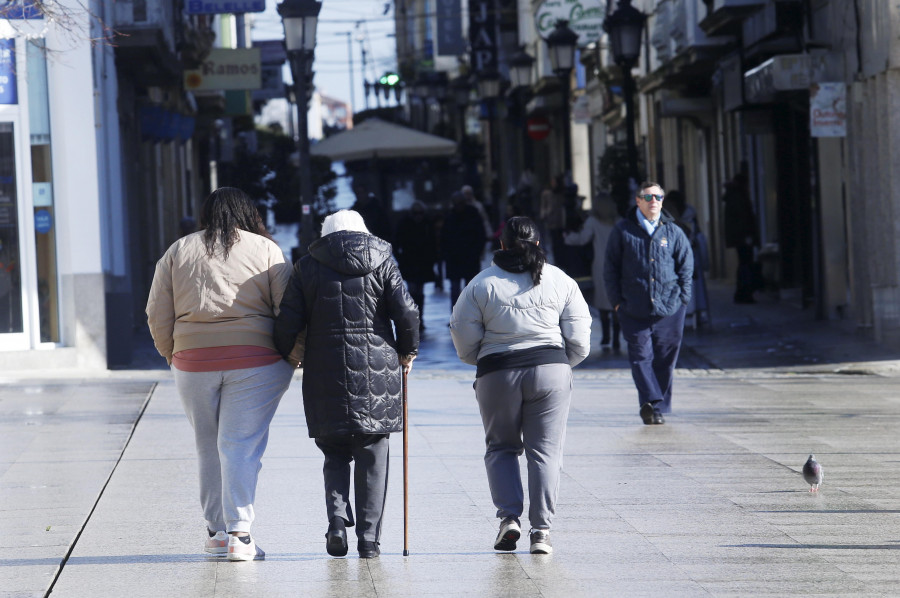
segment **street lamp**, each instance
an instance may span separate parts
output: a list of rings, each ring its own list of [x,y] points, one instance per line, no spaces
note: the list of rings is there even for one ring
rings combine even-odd
[[[450,82],[450,93],[457,110],[457,139],[461,147],[465,134],[465,119],[471,91],[471,84],[467,75],[459,75]]]
[[[533,160],[531,139],[527,136],[527,125],[525,116],[527,103],[531,96],[531,88],[533,81],[535,59],[525,51],[525,47],[521,45],[520,50],[511,56],[508,62],[511,87],[511,96],[509,119],[514,124],[514,129],[520,132],[522,141],[520,147],[524,168],[533,168]]]
[[[570,111],[570,83],[569,79],[574,63],[574,55],[578,35],[568,27],[568,20],[557,20],[554,29],[545,40],[548,46],[551,64],[554,72],[561,81],[563,97],[563,121],[564,143],[564,168],[566,175],[570,174],[572,166],[571,148]]]
[[[481,74],[480,75],[477,82],[477,86],[479,95],[483,100],[491,100],[498,97],[500,94],[501,80],[499,73],[492,71],[488,71]]]
[[[502,79],[498,72],[492,70],[480,73],[476,82],[478,94],[481,100],[485,102],[487,109],[488,132],[487,139],[488,148],[487,155],[487,166],[486,170],[489,193],[488,203],[493,204],[498,195],[495,183],[498,176],[498,161],[495,141],[497,137],[495,130],[496,126],[497,100],[501,93]]]
[[[524,47],[520,47],[519,51],[509,59],[509,71],[511,86],[514,90],[521,88],[527,88],[532,85],[533,77],[533,64],[536,60],[525,51]]]
[[[282,19],[285,33],[285,43],[296,91],[298,115],[298,156],[300,181],[301,220],[300,243],[300,255],[306,254],[313,235],[312,203],[314,191],[312,185],[309,146],[308,123],[308,99],[316,39],[317,20],[322,4],[314,0],[285,0],[276,7]],[[300,104],[301,99],[305,102]]]
[[[635,123],[633,103],[634,89],[634,82],[631,71],[640,56],[641,42],[646,15],[631,6],[631,0],[619,0],[619,5],[615,12],[607,18],[604,24],[604,30],[609,34],[610,49],[616,64],[620,66],[623,72],[623,94],[626,107],[626,133],[629,168],[629,174],[636,184],[639,177],[637,163],[637,151],[635,139]]]

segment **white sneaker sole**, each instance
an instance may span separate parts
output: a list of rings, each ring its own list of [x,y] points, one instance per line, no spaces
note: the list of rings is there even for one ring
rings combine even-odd
[[[551,545],[539,542],[532,544],[530,550],[531,554],[551,554],[553,550]]]
[[[241,562],[257,560],[265,560],[265,553],[258,548],[256,554],[250,553],[240,553],[230,552],[226,555],[229,561],[239,561]]]
[[[227,546],[223,547],[205,547],[204,549],[206,553],[217,555],[226,555],[228,550]]]

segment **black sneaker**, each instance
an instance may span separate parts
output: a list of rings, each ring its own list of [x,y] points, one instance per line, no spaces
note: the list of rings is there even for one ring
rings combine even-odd
[[[518,518],[514,516],[509,516],[501,520],[499,532],[494,544],[494,549],[500,551],[511,551],[516,549],[516,543],[521,535],[521,528]]]
[[[348,545],[345,524],[343,518],[335,516],[331,521],[326,536],[326,549],[329,555],[337,557],[341,557],[346,555],[348,551]]]
[[[533,554],[551,554],[553,550],[550,538],[550,534],[549,530],[532,530],[530,534],[530,540],[531,546],[529,551]]]
[[[650,425],[654,424],[654,406],[650,403],[644,403],[640,409],[640,416],[642,420],[645,425]]]
[[[360,540],[357,547],[360,559],[361,558],[369,559],[378,557],[380,553],[378,542],[364,541]]]

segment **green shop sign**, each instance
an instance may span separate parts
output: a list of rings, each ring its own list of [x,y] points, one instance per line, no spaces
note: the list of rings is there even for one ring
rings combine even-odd
[[[535,15],[535,20],[537,32],[542,38],[546,38],[552,31],[558,19],[570,21],[568,25],[578,36],[577,44],[580,48],[601,38],[603,32],[602,28],[605,16],[605,9],[599,2],[587,0],[546,0],[539,5]]]

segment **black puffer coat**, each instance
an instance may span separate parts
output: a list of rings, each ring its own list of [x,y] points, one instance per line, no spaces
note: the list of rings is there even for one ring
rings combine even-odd
[[[306,341],[302,390],[309,435],[315,437],[364,433],[388,433],[402,430],[401,380],[398,355],[416,354],[419,340],[419,314],[403,283],[388,243],[373,235],[350,231],[340,231],[325,236],[310,245],[308,254],[296,262],[275,323],[274,339],[276,347],[285,358],[293,347],[298,334],[306,330]],[[392,322],[398,332],[395,339]]]

